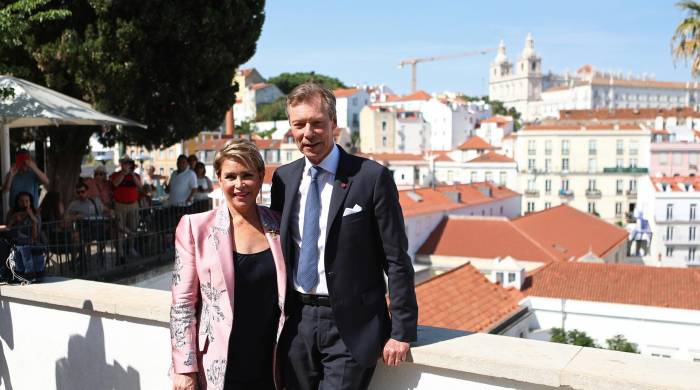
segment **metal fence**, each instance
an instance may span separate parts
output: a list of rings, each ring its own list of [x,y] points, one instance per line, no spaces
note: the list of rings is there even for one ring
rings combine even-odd
[[[3,239],[13,245],[31,246],[33,252],[42,252],[46,258],[45,275],[51,275],[102,280],[147,268],[149,264],[157,264],[172,261],[174,248],[174,234],[176,226],[183,215],[206,211],[212,208],[212,200],[201,200],[187,206],[158,206],[138,209],[117,215],[106,217],[92,217],[69,222],[65,221],[42,223],[34,239],[31,226],[12,228],[2,234]]]

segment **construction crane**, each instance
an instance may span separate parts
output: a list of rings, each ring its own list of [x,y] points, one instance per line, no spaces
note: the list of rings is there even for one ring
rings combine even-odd
[[[451,59],[456,58],[468,57],[478,55],[484,55],[490,52],[496,51],[496,48],[489,48],[485,49],[451,54],[440,56],[425,57],[421,57],[404,60],[399,63],[398,68],[400,69],[407,65],[411,65],[412,75],[412,92],[416,92],[417,88],[417,72],[416,68],[418,63],[435,61]]]

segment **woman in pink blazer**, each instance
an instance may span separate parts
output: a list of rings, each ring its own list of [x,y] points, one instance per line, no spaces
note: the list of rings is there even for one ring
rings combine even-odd
[[[278,215],[266,208],[255,203],[263,182],[264,163],[255,145],[248,140],[233,140],[217,153],[214,168],[226,201],[224,205],[204,213],[183,216],[178,225],[175,240],[176,250],[172,284],[171,328],[173,389],[184,390],[207,389],[274,389],[277,375],[275,360],[275,349],[285,320],[284,307],[286,272],[280,244]]]

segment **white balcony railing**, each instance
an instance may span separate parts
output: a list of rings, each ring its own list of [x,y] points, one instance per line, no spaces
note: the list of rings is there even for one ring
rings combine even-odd
[[[170,363],[170,335],[168,327],[170,292],[88,281],[53,278],[44,283],[27,286],[0,286],[0,363],[0,376],[4,389],[99,389],[108,388],[131,389],[170,389],[171,385],[167,374]],[[453,389],[696,389],[700,379],[700,370],[696,363],[502,336],[475,334],[421,326],[417,343],[412,347],[409,361],[396,368],[389,368],[379,362],[370,390],[412,389],[418,390]]]

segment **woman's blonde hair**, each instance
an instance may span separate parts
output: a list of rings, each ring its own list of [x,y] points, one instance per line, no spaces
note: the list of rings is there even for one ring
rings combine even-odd
[[[262,174],[265,170],[264,162],[260,153],[256,145],[248,139],[234,139],[230,141],[216,154],[214,162],[214,170],[217,177],[219,177],[221,172],[221,166],[225,160],[233,160],[249,168],[251,168]]]

